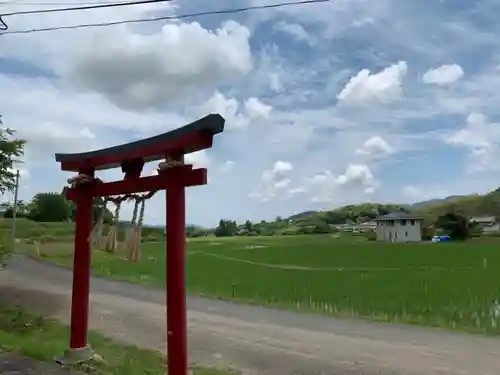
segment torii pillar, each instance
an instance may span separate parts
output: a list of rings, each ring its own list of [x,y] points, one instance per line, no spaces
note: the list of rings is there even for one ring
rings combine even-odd
[[[70,154],[56,154],[56,161],[61,163],[61,170],[77,172],[78,176],[67,181],[74,185],[66,190],[66,198],[76,202],[76,219],[72,298],[71,310],[70,347],[57,361],[61,363],[74,363],[90,360],[93,354],[87,340],[88,326],[90,282],[92,215],[92,203],[94,197],[104,197],[160,190],[166,190],[166,218],[168,227],[166,231],[167,284],[166,291],[166,342],[169,375],[188,375],[186,285],[185,196],[185,187],[203,185],[207,184],[207,170],[203,168],[193,170],[193,166],[184,164],[184,155],[212,147],[214,135],[223,132],[225,120],[219,114],[212,114],[185,126],[157,136],[118,146],[84,153]],[[124,174],[123,180],[105,183],[95,178],[95,171],[121,167]],[[158,176],[140,177],[145,162],[161,160],[165,160],[158,169]]]

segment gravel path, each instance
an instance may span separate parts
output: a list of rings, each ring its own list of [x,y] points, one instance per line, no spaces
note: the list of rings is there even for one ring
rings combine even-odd
[[[188,302],[190,359],[198,364],[215,365],[232,365],[247,374],[272,375],[359,375],[500,375],[500,339],[422,329],[412,327],[370,323],[264,308],[195,297],[189,297]],[[121,341],[152,349],[164,350],[164,292],[94,277],[92,287],[91,328]],[[30,259],[15,260],[6,271],[0,272],[0,297],[17,303],[67,322],[69,317],[69,303],[72,272]]]
[[[0,353],[0,375],[83,375],[81,372],[71,372],[57,365],[52,365],[21,356],[12,354]]]

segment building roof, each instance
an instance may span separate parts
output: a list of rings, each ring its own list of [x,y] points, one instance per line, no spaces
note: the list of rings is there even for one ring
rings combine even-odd
[[[400,212],[394,212],[384,215],[382,215],[376,218],[375,221],[382,221],[393,220],[406,219],[423,220],[423,218],[418,216],[412,215],[402,211],[398,211]]]
[[[479,216],[475,217],[470,217],[468,221],[480,223],[483,222],[495,222],[496,220],[495,216]]]

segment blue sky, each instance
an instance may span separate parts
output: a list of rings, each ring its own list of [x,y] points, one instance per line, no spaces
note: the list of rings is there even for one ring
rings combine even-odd
[[[209,185],[188,190],[188,222],[214,226],[221,217],[242,221],[267,219],[312,209],[326,209],[358,202],[410,202],[457,194],[486,192],[499,186],[500,111],[497,103],[500,90],[500,26],[493,15],[500,14],[500,3],[493,1],[454,1],[339,0],[325,3],[152,24],[32,34],[0,36],[0,109],[6,125],[14,128],[29,141],[23,168],[21,198],[28,201],[37,191],[60,191],[69,175],[60,171],[53,158],[54,152],[76,152],[118,144],[164,132],[210,113],[219,113],[226,118],[226,132],[216,137],[213,149],[188,156],[196,166],[209,168]],[[176,0],[169,3],[65,14],[7,17],[11,30],[135,18],[280,2],[276,0],[213,1],[206,5],[186,0]],[[158,224],[164,222],[164,195],[158,194],[146,208],[146,222]],[[19,3],[0,4],[0,10],[6,12],[44,7]],[[118,170],[102,173],[104,181],[122,178]],[[145,173],[151,173],[156,166],[150,164]],[[125,207],[125,217],[131,214],[131,207]]]

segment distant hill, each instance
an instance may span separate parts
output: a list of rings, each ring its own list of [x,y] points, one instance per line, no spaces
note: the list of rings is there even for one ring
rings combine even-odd
[[[295,223],[298,223],[317,219],[325,222],[329,224],[344,224],[347,220],[355,222],[362,222],[374,219],[376,217],[380,214],[385,214],[396,211],[402,211],[411,212],[411,206],[404,204],[390,204],[368,203],[362,203],[360,204],[343,206],[329,211],[306,211],[292,216],[286,219]]]
[[[420,215],[432,219],[447,212],[459,212],[467,216],[495,216],[500,218],[500,189],[497,189],[486,194],[482,195],[477,194],[473,195],[459,196],[452,199],[445,199],[440,202],[415,208],[414,211]]]
[[[456,201],[469,196],[470,195],[453,195],[448,197],[439,199],[432,199],[415,203],[411,205],[412,209],[419,209],[428,206],[442,203],[447,202],[451,202]]]
[[[347,220],[355,222],[361,222],[370,220],[376,217],[378,213],[383,214],[396,211],[403,211],[417,214],[431,221],[435,220],[439,216],[451,211],[459,212],[467,216],[495,216],[500,217],[500,188],[484,195],[475,194],[473,195],[455,195],[440,199],[433,199],[411,204],[396,204],[364,203],[345,206],[326,211],[307,211],[293,215],[287,219],[294,223],[298,223],[317,219],[325,222],[329,224],[338,224],[345,223]]]

